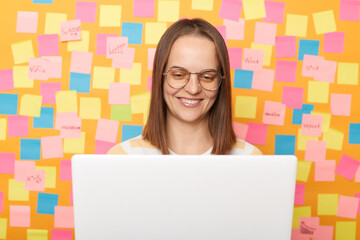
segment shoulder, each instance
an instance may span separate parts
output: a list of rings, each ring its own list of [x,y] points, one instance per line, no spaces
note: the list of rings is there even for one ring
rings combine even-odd
[[[161,154],[161,153],[157,148],[147,141],[143,139],[141,135],[139,136],[120,143],[111,148],[108,152],[108,154],[151,154],[155,155],[157,154]]]
[[[232,155],[262,155],[262,152],[255,146],[241,139],[237,139],[234,145],[233,144],[233,149],[231,150],[229,154]]]

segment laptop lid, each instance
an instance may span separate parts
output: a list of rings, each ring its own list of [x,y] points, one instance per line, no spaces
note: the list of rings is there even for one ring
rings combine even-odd
[[[74,155],[72,159],[73,194],[75,226],[75,236],[77,240],[106,239],[142,240],[147,239],[161,240],[178,239],[210,240],[221,239],[291,239],[292,218],[296,178],[296,169],[297,161],[295,156],[233,156],[199,155],[195,156],[173,155]]]

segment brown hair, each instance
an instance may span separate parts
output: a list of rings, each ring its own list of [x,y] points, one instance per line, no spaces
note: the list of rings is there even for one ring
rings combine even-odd
[[[216,28],[206,21],[202,19],[197,18],[195,19],[183,19],[176,22],[168,28],[161,38],[156,49],[154,60],[152,76],[152,86],[151,99],[148,119],[143,132],[143,138],[158,148],[164,154],[169,154],[165,129],[167,107],[163,97],[163,74],[173,44],[180,36],[191,35],[205,37],[214,42],[219,63],[219,71],[224,78],[218,90],[217,98],[209,111],[209,130],[214,142],[212,154],[227,154],[231,149],[236,140],[232,125],[231,100],[231,81],[229,60],[227,48],[224,40]]]

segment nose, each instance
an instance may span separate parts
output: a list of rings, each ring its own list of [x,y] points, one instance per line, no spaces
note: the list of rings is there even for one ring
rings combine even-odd
[[[202,89],[198,80],[198,75],[193,73],[191,73],[190,76],[188,83],[185,85],[184,90],[188,92],[193,95],[199,93],[201,90]]]

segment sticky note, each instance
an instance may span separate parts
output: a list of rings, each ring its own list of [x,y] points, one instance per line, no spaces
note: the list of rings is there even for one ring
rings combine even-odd
[[[135,56],[135,48],[125,48],[122,54],[118,54],[114,56],[112,62],[112,66],[113,68],[128,69],[132,69],[133,67],[134,60]]]
[[[92,52],[74,51],[73,50],[71,57],[71,59],[70,72],[77,73],[90,74],[92,65],[93,54]]]
[[[325,161],[326,157],[326,143],[325,141],[321,141],[307,140],[306,143],[305,160],[308,161],[315,161],[313,162],[321,161]]]
[[[56,117],[55,129],[56,129],[60,130],[60,136],[63,138],[68,138],[66,139],[73,138],[81,138],[81,118],[77,116],[77,112],[67,112],[61,113],[57,112]]]
[[[228,40],[244,40],[245,21],[243,18],[240,18],[236,20],[235,21],[226,19],[224,19],[223,23],[226,28],[226,35]]]
[[[48,75],[50,71],[49,66],[50,61],[47,60],[42,58],[30,58],[29,61],[28,73],[28,77],[29,79],[44,80],[48,80],[49,76]]]
[[[313,103],[328,103],[329,101],[329,89],[330,87],[328,82],[310,81],[308,83],[308,92],[307,101]]]
[[[7,132],[7,121],[6,119],[0,118],[0,141],[5,140],[6,140]]]
[[[264,69],[260,70],[255,70],[253,74],[253,76],[251,88],[253,89],[267,91],[272,91],[273,88],[274,78],[275,73],[273,69]]]
[[[324,132],[328,131],[329,127],[330,127],[331,115],[330,113],[319,112],[311,111],[311,114],[314,115],[319,115],[323,117],[322,131]]]
[[[335,181],[335,175],[336,161],[334,160],[328,160],[324,161],[319,161],[315,162],[315,173],[314,180],[317,181],[327,182],[331,182]]]
[[[21,97],[20,106],[20,115],[36,117],[40,117],[41,107],[42,101],[42,97],[41,95],[37,95],[25,94]]]
[[[319,65],[319,67],[318,71],[315,72],[314,76],[314,80],[333,83],[335,82],[336,71],[337,67],[337,63],[336,61],[332,61],[322,60]]]
[[[141,84],[141,80],[142,64],[140,63],[134,63],[132,69],[120,69],[120,83],[129,83],[132,85],[139,85]]]
[[[266,1],[265,2],[266,17],[262,19],[266,22],[283,23],[284,17],[285,6],[285,2]]]
[[[16,32],[19,33],[35,33],[37,32],[38,20],[38,12],[22,11],[18,11],[17,13],[17,17]]]
[[[75,14],[75,19],[77,19],[81,20],[81,22],[91,23],[95,23],[96,19],[97,2],[85,1],[76,1]]]
[[[345,32],[331,32],[329,33],[325,33],[324,35],[323,52],[330,53],[344,53],[344,46],[345,36]]]
[[[344,177],[351,181],[353,180],[356,173],[356,172],[360,166],[360,161],[357,160],[345,154],[343,154],[336,168],[335,173]]]
[[[293,61],[277,60],[276,62],[275,79],[276,81],[287,82],[295,82],[296,80],[297,65],[297,61]]]
[[[143,126],[133,125],[124,125],[126,124],[122,125],[122,131],[121,142],[125,141],[138,136],[142,133],[143,129]]]
[[[155,0],[134,0],[133,3],[133,16],[136,17],[147,17],[151,18],[154,17]]]
[[[30,171],[29,170],[26,174],[25,183],[25,189],[31,191],[44,191],[45,189],[45,183],[46,175],[45,171],[34,169]]]
[[[112,147],[116,145],[116,143],[111,143],[103,141],[100,141],[96,140],[95,143],[95,154],[106,154]]]
[[[12,205],[10,205],[10,221],[9,226],[14,227],[30,227],[30,206]]]
[[[314,77],[318,72],[321,64],[324,60],[324,58],[320,56],[316,56],[310,55],[305,54],[303,57],[302,76],[310,77]]]
[[[28,136],[29,134],[29,117],[25,116],[10,116],[12,115],[8,116],[8,136],[11,137],[19,137]]]
[[[141,23],[123,22],[122,25],[122,29],[121,36],[129,38],[128,39],[128,44],[135,44],[139,45],[142,44],[142,38],[143,28],[143,24]]]
[[[302,135],[311,136],[320,137],[322,133],[322,129],[323,117],[320,115],[303,114],[301,129],[301,133]]]
[[[296,37],[294,36],[276,36],[275,39],[275,55],[277,58],[282,57],[296,57]]]
[[[299,218],[304,217],[311,217],[311,207],[307,206],[305,207],[294,207],[293,214],[293,223],[292,228],[299,228]]]
[[[54,209],[58,204],[58,194],[42,193],[38,193],[37,209],[37,213],[40,214],[45,214],[54,215]]]
[[[83,119],[99,119],[101,116],[101,99],[96,97],[81,97],[80,100],[80,105],[79,116]]]
[[[351,110],[351,101],[352,95],[350,94],[340,94],[332,93],[330,99],[331,104],[330,105],[331,109],[331,113],[332,115],[343,116],[350,116]]]
[[[60,41],[72,41],[81,40],[81,21],[79,20],[68,20],[70,21],[65,21],[60,23]]]
[[[360,193],[355,193],[355,197],[358,198],[359,202],[359,206],[360,206]],[[358,212],[359,215],[360,213],[360,209],[359,207],[357,213]],[[358,170],[358,172],[359,172],[359,171]]]
[[[302,107],[302,109],[293,109],[293,113],[292,124],[301,124],[302,122],[302,117],[304,113],[310,114],[313,109],[314,109],[314,105],[310,104],[303,104]]]
[[[38,166],[34,168],[45,172],[45,188],[55,188],[56,186],[56,179],[57,168],[55,167],[48,167]]]
[[[59,38],[58,34],[44,34],[42,35],[38,35],[38,48],[39,56],[59,55]]]
[[[313,55],[317,56],[319,52],[319,49],[320,41],[316,40],[301,39],[300,38],[299,43],[298,60],[303,60],[303,56],[306,54],[309,55]]]
[[[111,142],[115,143],[117,140],[117,135],[119,127],[119,122],[114,120],[103,119],[99,119],[98,122],[96,130],[96,134],[95,139],[98,140],[102,141]]]
[[[238,21],[242,10],[242,2],[235,0],[225,0],[221,2],[221,4],[219,14],[219,18],[223,18],[225,20]]]
[[[337,78],[337,82],[338,84],[351,85],[358,85],[359,81],[358,79],[359,75],[359,64],[357,63],[353,63],[339,62],[338,65]]]
[[[108,96],[109,102],[107,103],[111,104],[115,104],[128,105],[130,102],[130,84],[128,83],[109,83],[109,98]]]
[[[85,132],[81,132],[81,138],[65,138],[64,141],[64,153],[78,153],[80,154],[85,152]]]
[[[17,115],[17,111],[18,107],[17,108],[18,102],[18,95],[16,94],[10,94],[0,93],[0,114],[11,115]]]
[[[248,123],[248,128],[246,138],[245,140],[250,143],[253,144],[261,145],[265,145],[266,143],[267,130],[267,126],[266,124],[256,123]]]
[[[26,63],[28,62],[30,58],[34,58],[34,52],[32,42],[31,40],[28,40],[24,41],[11,44],[11,48],[13,56],[14,62],[16,64]]]
[[[272,125],[276,125],[283,126],[285,117],[286,105],[282,103],[278,102],[266,101],[265,102],[263,117],[263,123]]]
[[[247,96],[236,96],[235,105],[235,117],[240,118],[246,118],[255,119],[256,117],[257,101],[257,97]]]
[[[317,214],[320,215],[336,215],[338,207],[338,201],[339,195],[337,194],[318,194],[318,202],[317,207],[318,205]]]
[[[42,103],[45,104],[55,104],[56,102],[56,97],[55,99],[56,93],[56,92],[61,91],[61,83],[59,82],[47,82],[45,83],[40,83],[40,93],[42,97]]]
[[[32,229],[27,229],[27,240],[48,240],[48,230]],[[35,0],[38,1],[50,1],[48,0]],[[53,0],[49,0],[51,1]]]
[[[253,71],[239,69],[235,69],[234,74],[234,88],[240,88],[247,89],[251,89],[253,76]]]
[[[0,173],[3,174],[14,174],[15,164],[15,153],[8,153],[0,152]]]
[[[300,217],[299,220],[300,239],[303,238],[311,238],[316,239],[320,223],[320,218],[318,217]],[[294,237],[293,235],[292,238]]]
[[[35,161],[31,161],[27,160],[23,161],[17,160],[15,162],[15,173],[14,180],[18,182],[20,181],[25,183],[28,173],[34,170],[35,170]]]
[[[146,22],[145,25],[145,44],[158,44],[159,41],[164,32],[166,31],[167,25],[166,23],[152,22]],[[207,0],[206,0],[206,2],[210,2]]]
[[[77,95],[76,91],[60,91],[56,92],[56,110],[58,113],[65,112],[77,112]]]
[[[325,11],[313,13],[312,16],[313,16],[316,33],[317,34],[322,34],[330,32],[336,32],[336,26],[334,14],[333,10],[328,10],[330,11]]]
[[[20,142],[20,159],[29,160],[40,160],[40,147],[41,143],[40,139],[21,139]]]
[[[0,218],[0,239],[6,239],[7,237],[7,225],[8,227],[7,223],[9,221],[5,218]]]
[[[74,90],[79,93],[89,93],[90,91],[90,84],[91,76],[90,74],[76,73],[70,72],[70,83],[69,90]]]
[[[147,93],[143,93],[130,96],[131,112],[134,114],[144,113],[144,114],[148,112],[150,101],[150,94],[149,92],[145,92]]]
[[[81,40],[75,41],[70,41],[67,43],[68,47],[67,50],[71,52],[75,51],[79,51],[88,52],[89,50],[90,32],[88,31],[82,30],[81,33]]]
[[[74,214],[73,207],[71,206],[55,206],[54,211],[54,226],[60,228],[74,228]]]
[[[8,188],[8,200],[11,201],[29,201],[29,191],[27,190],[25,190],[25,183],[23,182],[17,182],[13,179],[9,179]]]
[[[48,70],[49,68],[48,74],[47,74],[49,78],[61,78],[62,74],[62,56],[43,56],[42,59],[44,59],[48,60]]]
[[[302,88],[294,87],[290,87],[284,86],[283,88],[282,103],[286,104],[286,107],[291,108],[300,109],[302,108],[303,100],[304,89]]]
[[[329,129],[323,133],[322,141],[326,141],[327,143],[327,149],[340,150],[341,150],[343,145],[344,133],[334,129]]]
[[[151,92],[152,86],[152,77],[150,76],[148,77],[147,86],[147,91],[150,92]]]
[[[229,59],[230,63],[230,68],[233,69],[240,69],[241,67],[242,52],[242,48],[228,48]]]
[[[270,23],[256,22],[255,29],[255,36],[254,41],[256,44],[275,45],[275,40],[277,28],[277,25],[272,23]]]
[[[13,69],[3,69],[5,70],[0,70],[0,91],[5,91],[14,89],[13,71]]]
[[[72,181],[71,162],[71,160],[60,160],[60,172],[59,179],[63,181]]]
[[[122,6],[120,5],[102,5],[104,4],[100,5],[100,16],[99,23],[100,27],[120,27],[121,22],[121,18]]]
[[[148,48],[148,70],[152,70],[153,69],[153,65],[155,54],[156,49],[154,48]]]
[[[341,195],[340,194],[338,204],[338,208],[336,216],[341,217],[356,219],[356,216],[358,211],[359,203],[359,198]]]
[[[41,140],[42,159],[55,158],[59,158],[63,157],[63,145],[62,140],[60,136],[49,136],[45,137],[42,137]]]
[[[270,66],[271,63],[272,51],[273,46],[272,45],[268,45],[262,44],[251,43],[251,48],[254,49],[263,50],[264,52],[263,66]],[[261,69],[257,69],[255,70],[259,70]]]
[[[247,133],[248,129],[248,125],[246,124],[236,122],[232,122],[233,129],[237,138],[240,139],[245,140]]]
[[[308,16],[303,15],[291,14],[287,14],[286,17],[286,26],[285,35],[290,36],[302,37],[306,37],[307,35]]]
[[[259,70],[263,68],[263,64],[265,55],[265,51],[264,50],[254,49],[244,48],[243,55],[242,65],[242,69],[247,70]]]
[[[306,148],[306,142],[309,140],[316,140],[320,139],[318,137],[310,136],[305,136],[301,134],[301,129],[298,129],[297,140],[297,150],[305,150]]]
[[[180,1],[171,1],[159,0],[158,3],[158,11],[157,20],[160,22],[174,22],[178,20],[179,19],[180,5]]]
[[[32,0],[33,4],[52,4],[53,2],[53,0]]]
[[[116,56],[121,56],[125,51],[128,47],[128,37],[122,36],[124,37],[109,37],[107,38],[106,47],[106,57],[109,58],[113,58]]]
[[[45,34],[60,34],[60,23],[67,20],[67,14],[61,13],[51,13],[47,12],[45,18]]]
[[[248,20],[262,18],[266,17],[265,5],[264,0],[243,0],[243,4],[245,19]]]
[[[201,10],[212,11],[213,9],[213,0],[192,0],[191,9],[196,10]]]
[[[359,1],[355,0],[340,0],[340,5],[339,18],[340,20],[351,21],[359,21],[360,17],[360,5]]]
[[[360,123],[350,123],[349,126],[349,134],[348,143],[351,144],[360,144]]]
[[[350,239],[355,239],[356,237],[356,225],[357,225],[356,221],[348,221],[344,222],[340,221],[337,221],[335,227],[336,230],[335,235],[335,240]]]
[[[101,67],[95,66],[93,70],[93,79],[92,88],[103,89],[109,89],[109,84],[114,82],[115,80],[115,68],[107,67]]]
[[[305,189],[305,184],[296,184],[295,191],[295,197],[294,204],[297,205],[304,205]]]
[[[97,34],[96,47],[96,54],[99,55],[106,55],[107,42],[107,38],[110,37],[116,37],[119,35],[115,34]]]
[[[294,135],[275,135],[275,155],[294,155],[295,153],[295,144],[296,136]]]
[[[13,69],[13,73],[14,87],[17,88],[33,88],[34,86],[34,81],[31,79],[29,79],[29,67],[27,66],[14,66]]]

